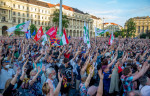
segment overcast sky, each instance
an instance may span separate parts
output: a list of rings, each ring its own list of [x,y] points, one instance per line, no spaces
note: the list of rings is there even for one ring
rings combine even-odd
[[[101,18],[107,18],[103,20],[105,21],[103,22],[111,22],[116,23],[124,27],[124,24],[129,18],[139,16],[150,16],[150,0],[63,0],[63,5],[66,5],[72,7],[77,8],[82,11],[86,12]],[[56,4],[60,2],[60,0],[42,0],[49,2],[53,4]]]

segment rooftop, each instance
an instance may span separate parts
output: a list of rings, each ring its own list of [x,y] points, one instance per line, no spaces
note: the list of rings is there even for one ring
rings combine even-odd
[[[149,16],[145,16],[141,17],[135,17],[132,19],[145,19],[150,18]]]

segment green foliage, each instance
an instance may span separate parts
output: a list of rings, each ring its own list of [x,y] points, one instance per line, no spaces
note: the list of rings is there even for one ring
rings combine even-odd
[[[54,16],[52,21],[56,24],[56,26],[60,27],[59,26],[59,11],[60,10],[56,9],[53,14],[53,16]],[[62,15],[62,28],[68,28],[69,22],[68,17],[67,19],[67,15]]]
[[[116,37],[120,36],[124,38],[125,36],[125,34],[126,30],[124,28],[123,30],[115,32],[114,33],[115,37]]]
[[[15,31],[14,30],[14,34],[19,36],[25,34],[25,32]]]
[[[34,31],[34,29],[37,34],[37,29],[35,25],[33,24],[31,24],[30,29],[31,35]]]
[[[108,32],[106,32],[106,36],[109,36],[111,34]]]
[[[48,26],[44,29],[47,31],[52,27]]]
[[[140,38],[146,38],[147,34],[145,33],[144,33],[140,35]]]
[[[130,19],[129,21],[128,19],[127,26],[127,30],[125,32],[126,37],[134,37],[135,35],[136,29],[135,24],[133,20],[134,19]]]

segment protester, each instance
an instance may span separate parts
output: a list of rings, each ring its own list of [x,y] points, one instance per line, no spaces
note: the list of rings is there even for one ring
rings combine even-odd
[[[0,93],[4,96],[52,96],[123,96],[150,96],[150,91],[149,87],[150,77],[150,40],[140,39],[133,39],[129,38],[123,39],[115,39],[112,44],[113,45],[108,45],[109,38],[97,37],[95,43],[95,38],[90,38],[91,48],[88,48],[84,42],[78,38],[70,38],[69,44],[58,46],[59,43],[55,42],[55,46],[51,46],[49,41],[42,45],[42,39],[36,41],[31,39],[27,39],[23,37],[11,37],[11,38],[5,37],[0,37]],[[19,68],[22,70],[20,72]]]

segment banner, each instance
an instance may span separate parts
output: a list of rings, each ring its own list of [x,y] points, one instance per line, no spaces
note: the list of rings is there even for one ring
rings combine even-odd
[[[109,29],[104,30],[98,29],[100,28],[95,28],[95,36],[99,36],[109,31]]]

